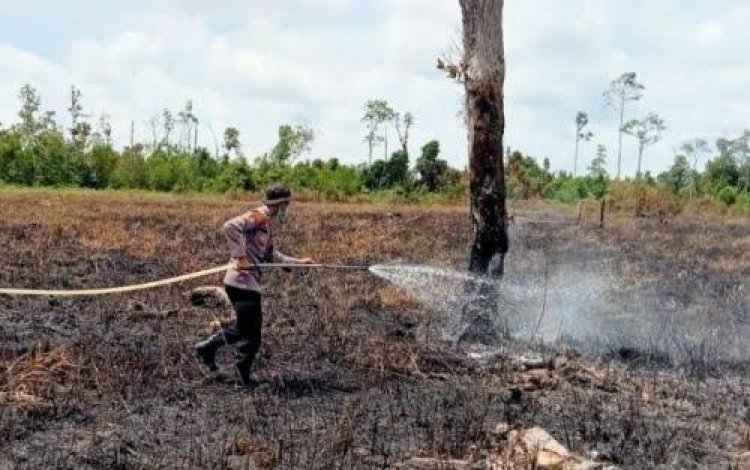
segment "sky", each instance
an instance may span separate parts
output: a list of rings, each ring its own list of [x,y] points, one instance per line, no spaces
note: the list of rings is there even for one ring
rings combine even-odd
[[[337,158],[350,164],[367,161],[367,149],[361,117],[366,99],[386,99],[398,112],[411,112],[416,118],[409,145],[413,157],[427,140],[439,139],[443,156],[457,169],[467,165],[466,129],[460,116],[463,89],[435,68],[436,59],[460,39],[461,12],[457,0],[213,0],[116,0],[108,1],[0,0],[0,124],[16,121],[19,87],[30,82],[40,93],[44,109],[56,110],[60,124],[66,126],[71,84],[82,90],[84,110],[94,122],[103,112],[111,118],[116,144],[127,144],[132,120],[137,140],[152,140],[151,119],[167,107],[175,112],[191,99],[200,124],[199,141],[213,151],[226,126],[238,127],[245,155],[256,156],[273,147],[281,123],[305,123],[317,131],[309,158]],[[540,159],[549,157],[553,170],[572,170],[576,112],[587,111],[594,138],[581,146],[579,168],[585,168],[599,143],[608,146],[608,168],[614,173],[617,149],[617,114],[603,104],[602,94],[609,82],[624,72],[636,72],[645,89],[644,98],[626,108],[626,118],[640,118],[652,111],[663,117],[667,127],[661,142],[645,151],[644,170],[664,171],[674,158],[674,150],[684,141],[700,136],[712,142],[719,136],[733,137],[750,126],[750,2],[746,0],[533,0],[505,0],[504,12],[506,71],[505,87],[506,145]],[[626,136],[623,148],[623,173],[635,173],[637,142]],[[395,130],[389,129],[390,152],[397,146]],[[382,156],[384,148],[375,148],[375,156]]]

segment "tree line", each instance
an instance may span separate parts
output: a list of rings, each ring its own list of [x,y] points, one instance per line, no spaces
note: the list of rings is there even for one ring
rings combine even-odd
[[[646,150],[661,140],[666,127],[665,120],[653,111],[639,118],[626,119],[628,105],[644,97],[646,86],[639,81],[636,72],[626,72],[611,81],[603,94],[604,104],[613,109],[617,114],[618,136],[615,180],[620,180],[622,175],[622,143],[624,135],[634,138],[638,145],[635,181],[662,189],[672,194],[690,198],[701,195],[712,196],[729,205],[739,202],[750,207],[748,192],[750,185],[750,129],[736,136],[716,138],[713,147],[706,138],[695,138],[681,144],[675,152],[673,164],[668,170],[655,176],[648,171],[643,172],[643,159]],[[554,184],[545,186],[542,181],[535,181],[534,188],[563,199],[591,195],[602,197],[602,187],[606,194],[606,182],[610,179],[605,168],[607,149],[602,143],[597,145],[596,155],[592,160],[587,174],[580,178],[578,173],[579,151],[582,142],[591,141],[595,134],[588,129],[589,120],[587,112],[577,111],[575,119],[575,139],[573,169],[572,175],[561,174]],[[538,174],[538,168],[525,168],[530,175]],[[698,171],[698,164],[703,162],[706,158],[704,172]],[[544,186],[547,190],[540,190]]]
[[[168,109],[148,120],[151,140],[136,142],[131,128],[131,142],[118,151],[112,140],[112,126],[106,114],[94,120],[84,111],[82,92],[73,85],[70,90],[69,119],[70,127],[66,129],[58,123],[55,111],[44,110],[38,92],[28,83],[19,90],[20,105],[17,122],[0,125],[0,183],[31,186],[143,189],[161,191],[251,191],[272,181],[280,181],[322,193],[325,197],[342,198],[362,193],[390,190],[405,193],[446,191],[459,184],[461,171],[450,168],[446,160],[440,157],[440,145],[436,140],[425,143],[414,163],[410,164],[408,141],[414,119],[411,113],[399,114],[386,100],[371,100],[365,103],[362,120],[370,153],[367,164],[344,165],[336,158],[302,160],[309,152],[315,137],[315,130],[303,123],[279,125],[277,143],[261,155],[250,158],[243,152],[240,132],[235,126],[224,129],[221,140],[214,134],[214,150],[198,145],[199,118],[191,100],[176,113]],[[395,127],[400,146],[388,155],[388,130]],[[383,158],[372,161],[374,148],[384,146]]]
[[[235,127],[227,127],[215,140],[213,150],[198,144],[200,120],[191,101],[175,112],[167,109],[149,120],[150,140],[136,142],[133,135],[127,145],[118,150],[112,141],[112,126],[106,114],[93,119],[85,112],[82,92],[73,85],[70,90],[68,129],[59,125],[56,112],[44,110],[38,92],[29,84],[18,90],[20,103],[16,123],[0,123],[0,183],[15,185],[156,190],[161,191],[252,191],[274,181],[281,181],[319,194],[327,199],[342,200],[358,195],[391,192],[408,197],[433,194],[463,197],[468,189],[468,171],[451,168],[441,155],[440,143],[435,140],[424,143],[415,159],[409,153],[410,133],[417,121],[411,113],[397,111],[387,100],[375,99],[364,102],[362,115],[363,139],[368,151],[366,164],[343,164],[336,158],[321,159],[308,157],[315,135],[314,129],[303,123],[286,123],[278,127],[277,142],[263,154],[248,158],[243,149],[240,131]],[[750,179],[750,131],[745,131],[741,136],[717,138],[713,147],[705,139],[696,139],[681,145],[671,168],[655,177],[648,171],[636,175],[639,181],[688,198],[704,195],[713,196],[728,204],[740,203],[750,205],[747,186]],[[576,152],[573,172],[551,171],[548,159],[538,160],[519,151],[507,150],[505,156],[509,197],[538,197],[569,201],[590,197],[601,198],[606,193],[612,179],[606,171],[607,148],[600,144],[585,173],[578,174],[579,143],[590,140],[593,135],[587,128],[588,116],[580,111],[576,117]],[[632,134],[643,140],[640,155],[653,139],[648,122],[655,120],[647,116],[645,122],[623,121],[621,128],[623,135]],[[642,90],[635,80],[635,74],[625,75],[616,81],[631,90]],[[635,92],[611,92],[620,105],[634,99]],[[705,171],[697,171],[697,165],[707,157]]]

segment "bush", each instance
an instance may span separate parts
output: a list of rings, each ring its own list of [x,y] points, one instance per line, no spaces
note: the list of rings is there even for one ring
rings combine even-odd
[[[577,177],[579,178],[571,178],[561,179],[559,184],[552,190],[552,198],[561,202],[574,202],[584,198],[588,195],[588,192],[584,178]]]
[[[382,160],[377,160],[370,166],[363,171],[363,182],[365,187],[371,190],[391,189],[400,186],[404,186],[411,183],[411,175],[409,171],[409,165],[408,154],[401,150],[392,153],[391,158],[386,161]]]
[[[209,184],[209,188],[214,191],[224,193],[238,191],[252,191],[256,189],[256,184],[251,170],[244,158],[226,162],[216,179]]]
[[[718,199],[726,205],[729,206],[733,205],[737,202],[738,198],[738,194],[736,189],[732,186],[724,186],[717,194]]]

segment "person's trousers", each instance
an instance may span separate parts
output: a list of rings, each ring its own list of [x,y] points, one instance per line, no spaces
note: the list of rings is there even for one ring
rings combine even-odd
[[[248,368],[252,363],[261,345],[262,319],[261,296],[259,292],[241,289],[226,285],[225,290],[235,310],[235,320],[230,324],[226,326],[216,335],[216,339],[223,344],[236,344],[237,364]]]

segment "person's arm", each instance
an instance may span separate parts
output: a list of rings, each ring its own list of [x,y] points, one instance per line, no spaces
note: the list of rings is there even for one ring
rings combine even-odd
[[[274,248],[272,256],[274,263],[291,264],[313,264],[313,260],[310,258],[296,258],[282,253]]]

